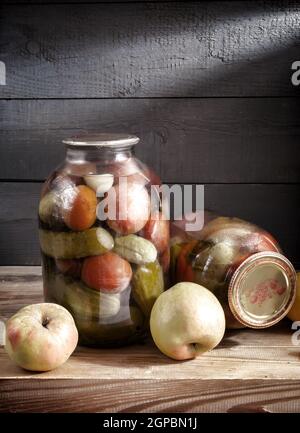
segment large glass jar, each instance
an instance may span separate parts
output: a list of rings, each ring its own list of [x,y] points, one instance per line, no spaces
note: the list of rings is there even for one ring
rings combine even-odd
[[[186,221],[177,222],[172,226],[171,253],[172,275],[174,282],[191,281],[199,284],[211,290],[218,298],[224,309],[227,328],[240,328],[246,326],[256,328],[263,328],[275,324],[285,316],[291,307],[295,296],[295,288],[296,276],[294,268],[287,258],[283,256],[279,244],[270,233],[255,225],[238,218],[225,217],[209,212],[205,212],[203,229],[192,232],[187,232],[184,227]]]
[[[161,181],[154,173],[134,156],[133,147],[139,140],[136,136],[120,134],[86,134],[64,140],[66,147],[66,158],[62,165],[45,181],[39,206],[39,230],[43,269],[44,293],[46,301],[61,304],[69,310],[74,318],[79,332],[81,344],[96,346],[116,346],[140,341],[147,333],[149,316],[155,300],[163,292],[169,265],[169,222],[163,218],[158,187]]]

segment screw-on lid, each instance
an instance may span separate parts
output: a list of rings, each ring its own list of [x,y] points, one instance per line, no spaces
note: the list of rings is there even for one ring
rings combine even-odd
[[[72,146],[88,146],[111,147],[125,147],[134,145],[138,143],[139,139],[137,136],[128,134],[120,133],[85,133],[77,135],[64,139],[62,143]]]
[[[236,270],[231,279],[228,292],[228,298],[231,311],[238,321],[247,326],[253,328],[265,328],[273,325],[281,320],[289,311],[294,301],[296,294],[296,273],[294,268],[287,258],[281,254],[276,252],[262,252],[254,254],[246,259]]]

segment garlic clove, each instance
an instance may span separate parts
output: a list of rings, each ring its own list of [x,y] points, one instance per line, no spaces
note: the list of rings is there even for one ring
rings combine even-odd
[[[85,183],[96,192],[98,196],[105,193],[106,192],[112,187],[114,180],[114,176],[111,174],[90,174],[92,175],[88,175],[84,176]]]

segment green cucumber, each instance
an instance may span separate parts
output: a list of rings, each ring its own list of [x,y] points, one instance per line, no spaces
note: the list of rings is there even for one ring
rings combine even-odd
[[[142,310],[146,317],[149,317],[154,303],[159,296],[163,293],[164,289],[164,283],[163,272],[161,267],[158,261],[137,267],[132,279],[132,295],[134,299],[137,304]]]
[[[155,247],[152,242],[134,234],[129,235],[115,238],[115,244],[114,251],[129,262],[140,265],[153,262],[157,259],[157,251]]]
[[[51,257],[59,259],[73,259],[102,254],[112,249],[114,245],[114,240],[108,231],[101,227],[93,228],[80,232],[57,232],[39,229],[40,246],[43,253]]]

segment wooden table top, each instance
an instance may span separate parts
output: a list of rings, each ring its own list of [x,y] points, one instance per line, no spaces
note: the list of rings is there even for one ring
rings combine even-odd
[[[78,347],[67,363],[52,372],[42,373],[33,373],[27,372],[14,365],[9,359],[4,350],[2,332],[4,321],[24,305],[42,302],[42,284],[40,267],[0,267],[0,412],[139,412],[296,412],[300,411],[300,347],[293,345],[291,323],[287,320],[272,328],[264,330],[242,330],[228,331],[220,345],[211,352],[203,355],[195,360],[183,362],[174,361],[161,354],[150,340],[145,344],[110,350]]]

